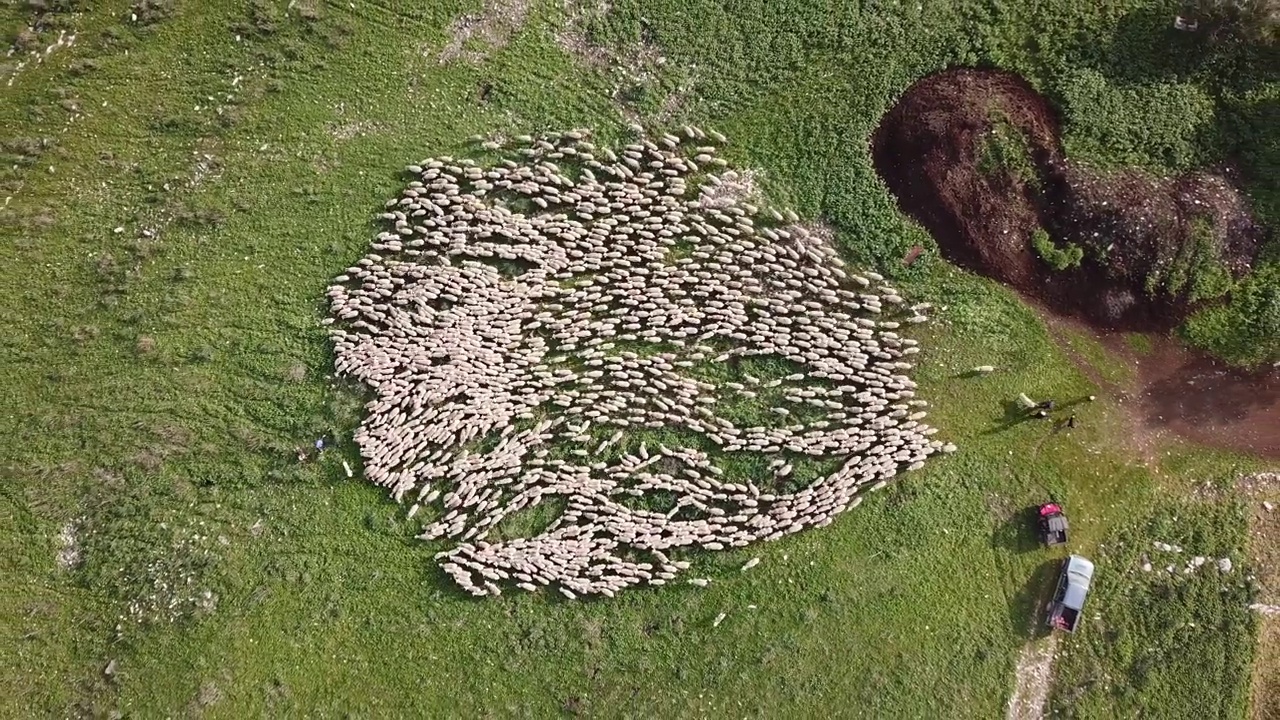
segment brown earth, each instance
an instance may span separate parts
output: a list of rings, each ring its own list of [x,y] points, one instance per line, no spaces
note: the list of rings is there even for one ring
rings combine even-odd
[[[1046,99],[1014,74],[957,68],[930,76],[913,85],[883,119],[872,139],[872,154],[877,170],[904,210],[929,230],[948,259],[1040,298],[1054,308],[1082,315],[1101,327],[1143,330],[1171,328],[1185,317],[1193,302],[1188,271],[1205,255],[1237,278],[1249,271],[1264,236],[1226,170],[1164,178],[1133,170],[1106,174],[1067,162],[1061,147],[1057,117]],[[1059,248],[1070,242],[1084,249],[1083,263],[1076,268],[1056,272],[1032,249],[1032,232],[1042,227]],[[992,160],[993,143],[999,143],[1012,158]]]
[[[1134,371],[1130,387],[1110,387],[1095,371],[1089,374],[1128,409],[1134,444],[1150,460],[1160,438],[1170,433],[1198,443],[1280,458],[1280,368],[1246,374],[1189,351],[1165,335],[1196,305],[1185,272],[1206,245],[1219,265],[1236,278],[1249,271],[1264,236],[1227,170],[1164,178],[1133,170],[1105,174],[1067,162],[1059,140],[1059,123],[1047,100],[1016,75],[994,71],[958,69],[931,75],[913,85],[883,119],[872,139],[873,163],[903,210],[930,231],[947,259],[1016,288],[1041,308],[1051,329],[1069,327],[1093,335]],[[1085,250],[1081,267],[1056,272],[1035,251],[1030,238],[1037,228],[1044,228],[1057,246],[1073,242]],[[996,133],[1010,134],[1023,150],[1022,160],[993,167],[987,154]],[[1149,332],[1150,352],[1137,352],[1110,329]],[[1086,359],[1074,358],[1089,373]]]
[[[1034,303],[1055,340],[1100,390],[1116,401],[1125,412],[1129,432],[1128,445],[1143,461],[1158,462],[1160,446],[1172,435],[1205,446],[1224,448],[1268,458],[1280,458],[1280,371],[1245,372],[1190,351],[1171,338],[1154,333],[1144,336],[1151,348],[1138,351],[1122,335],[1099,330],[1078,317],[1068,316]],[[1107,350],[1110,357],[1129,367],[1131,379],[1121,384],[1107,379],[1089,360],[1071,351],[1065,334],[1069,332],[1082,333],[1094,338]]]

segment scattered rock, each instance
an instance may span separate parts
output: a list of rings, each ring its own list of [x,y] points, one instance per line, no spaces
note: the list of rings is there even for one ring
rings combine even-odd
[[[57,537],[58,549],[55,560],[58,567],[64,570],[72,570],[79,566],[82,560],[81,550],[77,534],[79,525],[79,521],[72,521],[63,525]]]

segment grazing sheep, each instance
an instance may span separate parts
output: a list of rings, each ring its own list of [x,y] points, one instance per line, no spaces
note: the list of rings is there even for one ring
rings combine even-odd
[[[920,468],[930,454],[956,450],[931,436],[907,372],[920,347],[899,329],[926,320],[927,304],[910,305],[875,272],[844,272],[835,251],[799,225],[794,211],[763,210],[733,195],[747,176],[727,169],[696,188],[690,183],[699,166],[726,166],[712,142],[725,143],[723,135],[690,127],[650,139],[635,125],[638,141],[617,151],[590,145],[588,130],[515,137],[516,147],[477,139],[503,158],[489,168],[468,159],[431,158],[405,168],[415,177],[380,217],[388,224],[366,255],[336,278],[326,292],[336,371],[368,384],[376,395],[355,435],[366,479],[387,489],[424,528],[420,537],[452,542],[436,559],[462,590],[480,596],[553,587],[567,598],[613,595],[633,585],[664,585],[689,566],[667,555],[681,549],[723,550],[825,525],[903,470]],[[505,517],[555,498],[565,502],[564,510],[541,535],[497,541],[494,532]],[[769,458],[770,478],[736,478],[719,463],[725,453],[753,453]],[[706,438],[701,448],[635,443],[633,433],[669,428]],[[793,492],[801,457],[841,459],[839,469]],[[798,364],[799,370],[744,372],[757,355]],[[675,499],[674,507],[642,511],[633,499],[659,493]],[[730,422],[722,403],[751,408],[756,424]],[[706,588],[706,577],[687,582]]]

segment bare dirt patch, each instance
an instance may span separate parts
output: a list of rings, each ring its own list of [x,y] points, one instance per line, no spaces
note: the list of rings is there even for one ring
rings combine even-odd
[[[58,550],[55,558],[57,566],[64,570],[72,570],[80,565],[82,558],[82,553],[78,536],[80,522],[72,521],[67,523],[61,528],[57,537]]]
[[[1006,720],[1039,720],[1044,717],[1052,676],[1052,666],[1057,644],[1057,635],[1052,634],[1046,637],[1033,639],[1027,643],[1021,651],[1015,671],[1016,679],[1015,687],[1008,704],[1006,714]]]
[[[957,69],[930,76],[913,85],[884,117],[872,140],[872,159],[902,208],[934,234],[945,257],[1106,328],[1169,329],[1182,319],[1205,291],[1192,283],[1193,270],[1212,264],[1215,270],[1239,278],[1255,261],[1264,231],[1251,217],[1229,171],[1192,173],[1175,178],[1158,178],[1136,170],[1107,174],[1066,161],[1059,140],[1059,124],[1047,100],[1017,76],[995,71]],[[1036,250],[1032,238],[1039,229],[1059,248],[1077,247],[1083,253],[1076,267],[1053,268]]]
[[[1161,445],[1173,436],[1206,446],[1224,448],[1270,458],[1280,458],[1280,372],[1273,368],[1256,372],[1242,371],[1191,351],[1166,335],[1145,335],[1150,347],[1139,352],[1121,336],[1103,332],[1076,317],[1068,316],[1036,304],[1051,334],[1088,377],[1124,409],[1129,446],[1143,461],[1157,462]],[[1102,344],[1111,358],[1128,367],[1130,379],[1123,381],[1108,378],[1086,358],[1071,351],[1063,337],[1066,331],[1084,333]]]
[[[333,123],[328,126],[330,135],[336,140],[349,140],[381,132],[385,127],[372,121],[353,121],[345,123]]]
[[[1263,372],[1250,373],[1233,369],[1211,358],[1196,355],[1168,339],[1159,339],[1153,352],[1137,356],[1136,365],[1142,386],[1140,398],[1145,421],[1150,427],[1165,428],[1196,443],[1242,451],[1265,457],[1280,458],[1280,371],[1273,369]]]
[[[1280,458],[1280,369],[1247,374],[1186,350],[1162,334],[1151,335],[1151,351],[1140,353],[1098,328],[1165,333],[1182,320],[1206,291],[1193,280],[1196,270],[1211,266],[1224,277],[1241,277],[1255,261],[1264,232],[1251,215],[1228,170],[1162,178],[1135,171],[1104,174],[1066,161],[1059,140],[1059,123],[1046,99],[1015,75],[993,71],[960,69],[934,74],[913,85],[883,119],[872,140],[873,161],[903,210],[927,227],[949,260],[1007,284],[1050,309],[1045,318],[1051,328],[1073,325],[1094,336],[1132,369],[1133,381],[1122,386],[1094,377],[1128,408],[1135,442],[1145,459],[1154,459],[1159,438],[1170,433],[1204,444]],[[1079,266],[1055,269],[1036,251],[1033,235],[1045,232],[1056,248],[1080,248]],[[1088,373],[1088,361],[1075,358]]]
[[[437,57],[442,64],[460,60],[470,63],[480,63],[492,52],[503,48],[524,23],[529,13],[529,3],[525,0],[485,0],[480,13],[463,15],[452,22],[448,28],[449,40]]]

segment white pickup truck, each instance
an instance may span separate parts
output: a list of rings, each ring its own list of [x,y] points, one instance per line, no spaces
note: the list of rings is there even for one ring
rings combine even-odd
[[[1070,555],[1064,562],[1054,596],[1049,608],[1047,623],[1050,627],[1073,633],[1077,627],[1094,572],[1094,564],[1086,558],[1076,555]]]

